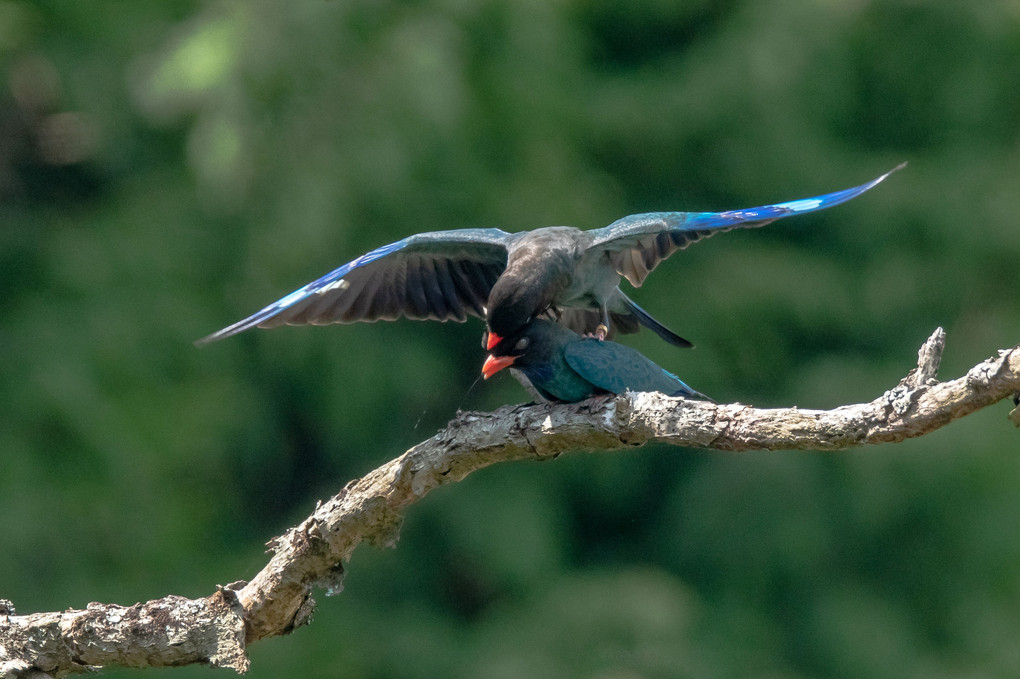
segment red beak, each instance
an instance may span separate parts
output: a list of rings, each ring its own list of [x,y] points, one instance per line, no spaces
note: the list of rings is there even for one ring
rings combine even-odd
[[[503,338],[492,332],[491,331],[488,335],[486,350],[491,351]]]
[[[497,357],[489,355],[483,365],[482,370],[482,374],[486,380],[499,371],[513,364],[517,357],[515,356],[505,356]]]

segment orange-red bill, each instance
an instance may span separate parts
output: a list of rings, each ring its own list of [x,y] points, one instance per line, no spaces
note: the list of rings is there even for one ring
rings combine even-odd
[[[503,338],[492,332],[489,331],[486,346],[486,350],[491,351]]]
[[[483,365],[482,370],[482,374],[486,380],[496,373],[505,368],[513,364],[517,357],[515,356],[504,356],[498,357],[489,355]]]

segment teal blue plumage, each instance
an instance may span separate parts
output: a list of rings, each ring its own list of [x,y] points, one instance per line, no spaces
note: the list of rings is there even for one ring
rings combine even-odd
[[[517,370],[543,398],[554,401],[575,402],[600,394],[618,394],[628,391],[653,391],[675,396],[707,398],[687,385],[675,375],[663,369],[634,349],[614,342],[587,338],[551,321],[536,319],[519,332],[500,343],[513,348],[505,352],[495,349],[482,369],[487,379],[506,366]]]

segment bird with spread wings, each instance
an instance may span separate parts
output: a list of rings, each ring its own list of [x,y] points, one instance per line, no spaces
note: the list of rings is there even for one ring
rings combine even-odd
[[[693,345],[657,321],[620,290],[621,277],[638,288],[661,261],[698,240],[730,229],[759,227],[785,217],[817,211],[851,200],[880,183],[902,165],[862,185],[816,197],[751,208],[719,212],[655,212],[626,216],[601,229],[585,230],[560,225],[510,234],[497,228],[475,228],[419,233],[368,252],[300,288],[242,320],[195,342],[203,345],[256,327],[271,328],[282,325],[320,325],[404,318],[463,322],[471,315],[487,322],[486,349],[493,350],[506,338],[514,335],[536,318],[551,318],[574,331],[604,339],[614,332],[631,333],[645,326],[673,345]]]

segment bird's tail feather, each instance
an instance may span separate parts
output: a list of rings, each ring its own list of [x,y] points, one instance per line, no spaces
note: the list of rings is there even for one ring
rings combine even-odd
[[[705,400],[711,403],[717,403],[716,400],[688,386],[688,385],[677,378],[677,381],[684,387],[672,394],[673,396],[682,395],[686,397],[690,397]]]
[[[629,313],[636,317],[639,323],[655,333],[664,340],[675,346],[685,348],[693,348],[693,343],[686,339],[681,337],[661,324],[622,292],[618,290],[620,300],[621,300]]]

